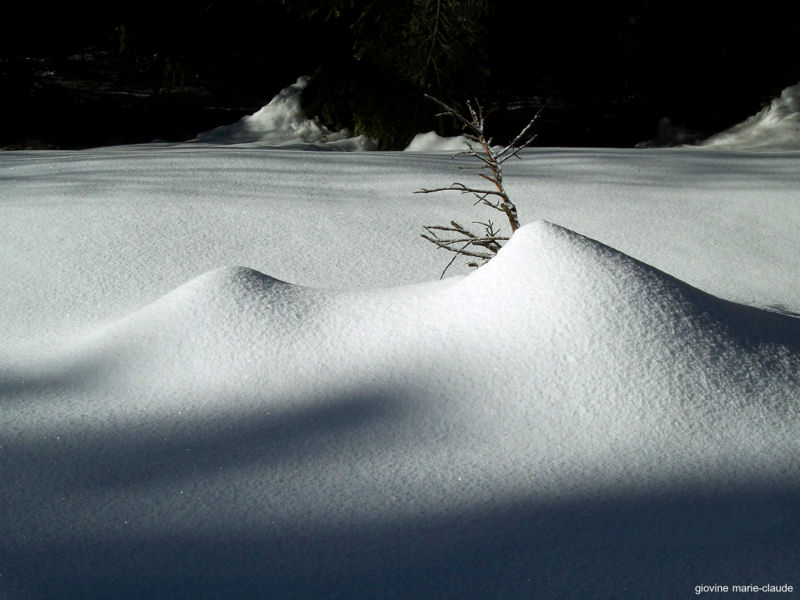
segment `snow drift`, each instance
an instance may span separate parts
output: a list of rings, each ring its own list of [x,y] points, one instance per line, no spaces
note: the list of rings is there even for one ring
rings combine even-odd
[[[772,101],[770,105],[751,117],[725,131],[712,136],[699,145],[716,149],[762,150],[775,151],[793,151],[800,150],[800,82],[783,90],[780,96]]]
[[[304,116],[301,106],[301,96],[308,83],[309,77],[300,77],[295,83],[283,89],[266,105],[252,115],[247,115],[235,123],[219,127],[197,135],[196,141],[207,143],[232,145],[278,146],[311,149],[364,150],[375,150],[375,144],[362,136],[355,137],[347,130],[333,132],[323,125],[317,118],[309,119]]]
[[[451,153],[461,152],[470,147],[470,141],[463,135],[458,136],[446,137],[441,136],[434,131],[429,132],[416,134],[404,151],[409,152],[444,152]]]
[[[199,133],[194,141],[213,144],[304,149],[324,149],[358,151],[375,150],[378,144],[362,136],[353,137],[349,130],[331,131],[316,118],[309,119],[304,116],[301,106],[301,96],[309,81],[308,77],[302,76],[293,84],[281,90],[270,102],[255,113],[244,117],[235,123],[218,127],[210,131]],[[725,149],[791,151],[800,149],[800,83],[785,89],[770,105],[743,122],[698,144],[702,147]],[[410,152],[460,152],[468,142],[464,136],[443,137],[432,131],[418,134],[404,150]],[[657,139],[641,143],[641,147],[672,146],[690,142],[696,135],[671,125],[665,117],[659,124],[659,134]]]
[[[494,260],[467,277],[384,290],[335,292],[290,285],[247,268],[224,268],[202,275],[146,307],[34,365],[7,367],[2,374],[3,506],[15,519],[5,519],[3,586],[20,597],[145,597],[202,597],[571,598],[686,594],[711,571],[717,578],[790,577],[800,560],[796,507],[800,434],[800,320],[717,299],[595,241],[540,221],[521,228]]]

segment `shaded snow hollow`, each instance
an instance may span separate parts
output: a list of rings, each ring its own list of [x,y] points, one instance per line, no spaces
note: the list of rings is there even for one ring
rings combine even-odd
[[[224,268],[202,275],[117,323],[34,365],[3,373],[3,506],[15,519],[5,519],[3,583],[17,597],[99,597],[111,593],[126,597],[251,597],[494,598],[681,597],[713,575],[716,582],[792,578],[800,561],[796,507],[800,430],[800,320],[719,300],[602,244],[544,221],[520,228],[495,259],[468,276],[427,284],[360,292],[333,292],[291,285],[246,268]]]

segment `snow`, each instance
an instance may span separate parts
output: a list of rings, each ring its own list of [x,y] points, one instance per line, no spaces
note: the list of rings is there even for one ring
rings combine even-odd
[[[420,133],[416,135],[405,149],[406,152],[446,152],[450,154],[463,151],[469,147],[469,140],[464,136],[445,137],[438,135],[434,130],[426,133]]]
[[[756,114],[725,131],[712,136],[699,145],[716,149],[735,149],[765,151],[793,151],[800,150],[800,81],[798,83],[783,90],[780,96]]]
[[[270,102],[255,113],[244,117],[235,123],[218,127],[210,131],[199,133],[193,142],[199,143],[246,147],[278,147],[298,149],[364,151],[377,149],[377,143],[362,136],[353,136],[349,130],[331,131],[316,118],[308,119],[302,111],[301,96],[309,81],[309,76],[300,76],[295,83],[281,90]],[[748,119],[726,131],[718,133],[697,144],[698,147],[764,151],[787,151],[800,150],[800,83],[785,89],[770,105]],[[404,151],[429,153],[442,152],[452,153],[463,151],[469,142],[464,136],[442,137],[433,130],[415,136]],[[643,143],[641,147],[675,145],[693,136],[671,125],[665,117],[659,124],[659,136],[655,141]]]
[[[798,586],[800,557],[800,285],[798,152],[757,153],[695,148],[660,150],[528,149],[504,176],[524,223],[495,259],[476,271],[458,264],[452,278],[436,279],[449,258],[418,237],[423,225],[486,219],[487,215],[459,194],[414,195],[414,190],[475,176],[455,169],[470,162],[434,152],[299,152],[264,139],[254,144],[157,144],[66,152],[0,153],[0,332],[0,524],[0,597],[19,598],[676,598],[695,594],[695,586],[751,583]]]
[[[301,96],[309,81],[308,76],[302,76],[293,84],[283,89],[266,105],[254,114],[245,116],[236,123],[218,127],[210,131],[199,133],[196,138],[197,142],[228,145],[275,147],[293,147],[299,149],[308,149],[312,148],[337,150],[360,151],[375,149],[376,144],[363,136],[354,136],[347,130],[332,132],[316,118],[308,119],[303,114],[301,103]]]

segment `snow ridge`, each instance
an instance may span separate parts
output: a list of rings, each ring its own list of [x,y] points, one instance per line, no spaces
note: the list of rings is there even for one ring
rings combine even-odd
[[[524,402],[533,395],[607,412],[612,404],[622,413],[659,404],[664,411],[727,409],[733,404],[767,407],[782,412],[795,410],[800,386],[800,320],[726,302],[708,295],[600,243],[552,224],[541,222],[523,226],[495,259],[469,276],[439,283],[361,292],[333,292],[290,285],[248,268],[230,267],[203,274],[145,308],[83,340],[80,360],[98,363],[97,370],[118,372],[125,381],[148,379],[168,388],[187,389],[201,384],[206,390],[240,388],[252,396],[270,388],[272,396],[314,394],[318,388],[333,385],[358,388],[366,380],[405,387],[408,396],[423,401],[433,394],[418,383],[403,379],[411,372],[457,396],[479,402],[498,393],[486,382],[507,379],[498,402]]]
[[[22,596],[103,597],[112,588],[126,596],[200,597],[230,581],[242,598],[270,590],[280,597],[443,597],[509,598],[519,594],[543,598],[611,596],[627,585],[675,592],[701,580],[688,564],[713,564],[791,570],[796,563],[796,526],[783,517],[795,505],[800,432],[800,320],[721,301],[596,241],[555,225],[539,222],[522,227],[492,261],[468,276],[427,284],[359,292],[334,292],[291,285],[247,268],[231,267],[206,273],[26,373],[3,374],[2,467],[5,483],[0,501],[16,518],[4,524],[5,584]],[[745,556],[736,541],[745,532],[760,550]],[[651,547],[693,557],[667,563]],[[575,569],[598,564],[584,580],[575,581]],[[750,525],[753,513],[777,515]],[[586,539],[599,540],[599,550],[585,549]]]

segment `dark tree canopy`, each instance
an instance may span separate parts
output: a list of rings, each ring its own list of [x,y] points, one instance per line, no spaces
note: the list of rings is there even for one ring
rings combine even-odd
[[[326,23],[337,32],[342,45],[318,65],[307,94],[307,109],[337,126],[346,126],[380,141],[383,147],[402,147],[408,143],[415,132],[435,125],[423,98],[424,93],[461,97],[473,93],[484,85],[489,71],[487,48],[489,1],[485,0],[401,0],[390,3],[365,0],[333,0],[321,3],[285,2],[290,11],[302,15],[313,22]]]
[[[435,120],[425,92],[455,104],[477,96],[490,111],[486,131],[500,139],[515,131],[549,98],[550,104],[540,123],[538,143],[552,145],[629,145],[653,135],[660,118],[711,134],[747,117],[784,88],[800,80],[800,4],[794,2],[754,3],[744,8],[716,1],[674,0],[668,3],[645,0],[581,5],[523,0],[320,0],[177,0],[173,2],[79,0],[44,8],[31,2],[20,6],[22,14],[0,23],[0,73],[4,81],[2,145],[29,137],[62,135],[51,143],[66,147],[161,138],[182,140],[202,129],[229,122],[263,105],[273,94],[303,74],[313,75],[304,97],[305,109],[333,127],[346,126],[379,140],[384,148],[402,148],[415,132],[437,128],[448,134],[448,122]]]

